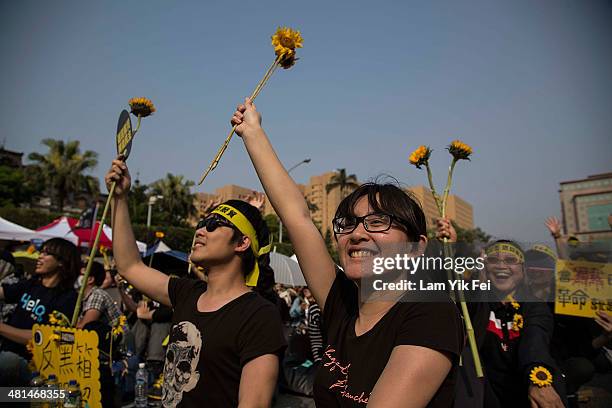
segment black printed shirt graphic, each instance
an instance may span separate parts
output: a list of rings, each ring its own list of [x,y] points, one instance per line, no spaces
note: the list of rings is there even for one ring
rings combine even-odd
[[[206,289],[206,284],[200,280],[171,278],[168,287],[168,292],[174,311],[172,321],[173,325],[166,354],[164,370],[163,407],[209,407],[220,408],[237,406],[240,381],[243,366],[253,359],[266,354],[278,354],[284,348],[284,340],[280,318],[275,306],[255,293],[249,292],[233,300],[214,312],[198,312],[197,301]]]
[[[202,340],[201,333],[191,322],[183,321],[173,326],[171,333],[170,341],[167,350],[164,368],[163,401],[165,407],[174,407],[178,405],[182,399],[183,393],[194,389],[199,380],[200,375],[197,370],[202,344]]]
[[[323,313],[323,321],[329,340],[314,382],[314,394],[317,407],[366,407],[374,387],[385,367],[394,348],[401,345],[411,345],[424,347],[448,353],[453,356],[453,367],[427,407],[451,407],[453,402],[454,386],[459,355],[463,345],[463,328],[456,306],[450,302],[442,303],[417,303],[399,302],[392,307],[371,330],[357,337],[354,329],[358,311],[358,289],[343,273],[339,271],[328,295]]]

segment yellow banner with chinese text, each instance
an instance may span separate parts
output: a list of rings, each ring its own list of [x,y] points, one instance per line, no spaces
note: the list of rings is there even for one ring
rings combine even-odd
[[[597,311],[612,312],[612,264],[581,261],[574,261],[558,260],[556,266],[555,303],[555,313],[583,317],[594,317]]]
[[[45,378],[55,373],[62,388],[66,388],[69,381],[74,380],[78,381],[84,405],[92,408],[101,406],[100,378],[99,367],[98,334],[93,331],[56,326],[35,324],[32,329],[34,337],[33,361],[36,368]]]

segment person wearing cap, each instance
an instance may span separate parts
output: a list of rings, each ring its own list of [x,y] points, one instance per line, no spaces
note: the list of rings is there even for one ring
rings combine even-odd
[[[279,357],[285,346],[281,321],[275,306],[250,290],[258,283],[259,267],[270,248],[268,230],[258,210],[244,201],[230,200],[220,205],[198,223],[190,262],[205,269],[208,282],[189,278],[172,278],[144,264],[139,255],[129,218],[127,196],[130,186],[130,176],[126,164],[118,156],[104,179],[110,191],[112,183],[116,183],[113,200],[113,250],[119,274],[141,292],[157,302],[173,308],[172,326],[165,359],[162,398],[164,407],[270,407],[278,375]]]

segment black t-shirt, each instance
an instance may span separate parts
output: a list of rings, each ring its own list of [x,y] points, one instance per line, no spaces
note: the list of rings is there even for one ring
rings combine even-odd
[[[62,313],[71,320],[77,298],[77,292],[73,289],[63,289],[58,287],[50,288],[45,287],[38,281],[34,279],[30,279],[11,285],[2,285],[4,292],[5,302],[18,305],[6,324],[21,329],[31,329],[34,324],[41,324],[48,323],[49,315],[54,311],[58,311]],[[27,359],[27,352],[25,346],[7,339],[2,339],[2,350],[15,352]]]
[[[285,345],[280,318],[274,305],[253,292],[247,293],[233,300],[214,312],[198,312],[197,307],[198,298],[206,291],[206,284],[200,280],[171,278],[168,285],[168,293],[174,309],[170,339],[167,350],[164,371],[163,403],[165,407],[234,407],[238,405],[238,394],[242,369],[244,365],[253,359],[266,354],[279,354]]]
[[[354,329],[358,313],[358,288],[343,273],[339,272],[328,295],[323,314],[323,320],[329,342],[323,353],[323,358],[314,383],[314,394],[317,407],[365,407],[376,383],[383,371],[395,346],[404,345],[415,345],[453,354],[453,367],[427,407],[452,407],[457,364],[464,342],[463,326],[457,308],[450,300],[446,303],[421,303],[397,302],[372,329],[360,336],[356,336]]]

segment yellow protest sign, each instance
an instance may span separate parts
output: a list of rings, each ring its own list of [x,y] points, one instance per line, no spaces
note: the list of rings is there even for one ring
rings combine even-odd
[[[82,400],[92,407],[101,407],[101,401],[98,342],[98,334],[93,331],[56,326],[35,324],[32,329],[34,337],[33,361],[37,370],[46,377],[50,374],[56,374],[61,387],[66,387],[70,380],[77,380],[82,394]]]
[[[556,266],[555,305],[555,313],[560,314],[584,317],[594,317],[596,311],[612,312],[612,264],[581,261],[572,261],[558,260]]]

